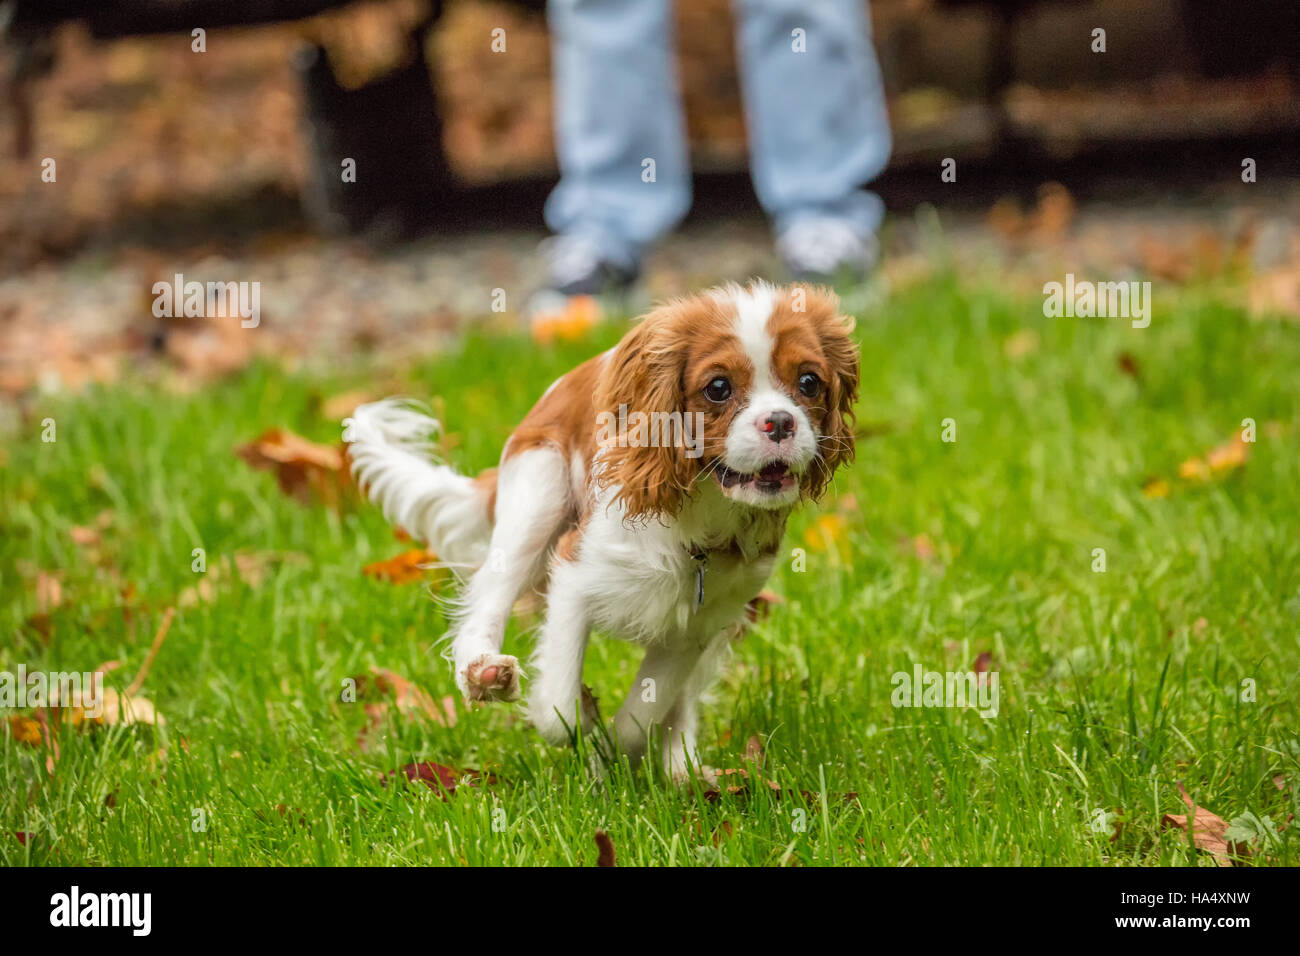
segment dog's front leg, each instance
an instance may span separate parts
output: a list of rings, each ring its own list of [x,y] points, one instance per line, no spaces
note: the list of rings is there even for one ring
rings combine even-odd
[[[554,448],[538,448],[507,458],[499,470],[494,524],[487,559],[470,580],[460,601],[452,639],[452,654],[456,681],[467,700],[516,700],[519,695],[519,666],[515,657],[500,654],[506,627],[515,601],[544,569],[547,555],[569,512],[568,469],[563,455]]]
[[[557,562],[552,572],[548,589],[546,618],[541,629],[531,663],[534,671],[529,697],[529,716],[535,727],[549,743],[564,744],[576,728],[586,734],[591,728],[595,715],[582,693],[582,672],[589,631],[578,567],[573,564]]]

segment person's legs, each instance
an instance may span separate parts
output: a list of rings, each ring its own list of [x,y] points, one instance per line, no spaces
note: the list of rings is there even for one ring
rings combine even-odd
[[[885,169],[892,143],[880,70],[871,43],[870,23],[865,0],[735,0],[738,24],[738,48],[745,98],[752,173],[757,196],[773,221],[780,245],[784,236],[842,230],[841,241],[856,239],[872,246],[884,212],[878,196],[861,188]],[[824,252],[834,258],[837,237],[831,236]]]
[[[673,20],[670,0],[549,0],[548,11],[553,47],[557,149],[561,180],[544,207],[546,222],[571,252],[585,241],[609,264],[635,272],[646,247],[681,221],[690,204],[690,169],[672,47]],[[570,261],[581,265],[582,255],[569,255]]]

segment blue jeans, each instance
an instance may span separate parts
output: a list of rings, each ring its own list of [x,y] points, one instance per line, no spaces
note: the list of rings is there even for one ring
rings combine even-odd
[[[672,47],[672,0],[549,0],[556,96],[556,137],[561,180],[545,205],[545,220],[558,233],[587,233],[600,242],[612,260],[634,265],[652,242],[678,225],[692,201],[689,159]],[[779,233],[803,217],[841,218],[866,237],[875,233],[884,212],[881,201],[861,187],[884,170],[892,144],[881,77],[873,49],[865,0],[736,0],[738,51],[754,188]],[[649,179],[647,160],[654,160],[653,181]]]

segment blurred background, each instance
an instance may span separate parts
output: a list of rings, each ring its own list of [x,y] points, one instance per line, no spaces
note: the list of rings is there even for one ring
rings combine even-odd
[[[539,276],[535,253],[543,201],[555,179],[547,31],[541,3],[401,0],[340,5],[325,0],[5,0],[0,125],[0,402],[135,374],[165,374],[189,383],[237,371],[262,351],[304,362],[436,348],[470,322],[512,322]],[[1036,294],[1045,274],[1090,268],[1112,279],[1141,274],[1176,283],[1233,274],[1249,308],[1300,315],[1300,169],[1300,6],[1289,0],[876,0],[870,5],[896,142],[890,169],[876,185],[890,212],[881,277],[886,286],[916,281],[932,267],[934,234],[941,233],[961,268],[1002,270],[1007,284]],[[677,45],[697,179],[695,208],[684,229],[654,254],[643,285],[647,299],[775,270],[770,237],[749,184],[729,0],[677,3]],[[151,315],[152,283],[180,272],[188,278],[261,281],[263,321],[258,335],[239,335],[238,324],[158,320]],[[365,174],[344,188],[337,173],[341,157],[354,157]],[[957,161],[956,183],[939,179],[944,158]],[[1091,50],[1096,27],[1106,29],[1106,53]],[[494,289],[505,290],[506,313],[492,313]],[[47,157],[57,162],[54,183],[41,176]],[[205,52],[194,52],[194,28],[203,27]],[[1242,181],[1248,157],[1257,169],[1256,182]],[[492,49],[496,30],[504,30],[505,52]]]

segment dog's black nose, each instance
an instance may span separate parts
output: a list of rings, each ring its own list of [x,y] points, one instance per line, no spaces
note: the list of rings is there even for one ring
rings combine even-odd
[[[770,440],[778,443],[795,433],[796,423],[792,414],[786,411],[774,411],[766,418],[761,428]]]

